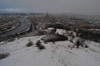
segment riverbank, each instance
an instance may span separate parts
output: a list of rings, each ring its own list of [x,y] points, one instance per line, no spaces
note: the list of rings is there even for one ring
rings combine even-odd
[[[21,25],[21,23],[20,22],[16,22],[18,23],[14,23],[16,24],[12,26],[13,27],[4,31],[0,32],[0,34],[5,33],[9,31],[13,30]]]
[[[24,34],[31,30],[32,29],[32,25],[31,22],[27,21],[26,21],[28,17],[25,17],[18,19],[20,23],[20,25],[14,29],[5,33],[0,34],[0,41],[8,39],[12,37],[16,37],[22,34]]]

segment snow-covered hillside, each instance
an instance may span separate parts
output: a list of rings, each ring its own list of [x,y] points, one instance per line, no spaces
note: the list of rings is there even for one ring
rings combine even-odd
[[[89,45],[89,48],[85,48],[81,47],[77,49],[78,48],[74,48],[72,49],[71,50],[70,45],[74,45],[71,42],[67,41],[61,41],[57,42],[54,44],[51,42],[47,43],[49,44],[45,44],[41,43],[45,46],[46,49],[40,50],[35,46],[36,41],[40,39],[43,36],[33,36],[31,37],[26,37],[18,39],[14,40],[16,41],[5,43],[6,42],[1,42],[0,45],[0,53],[2,53],[9,52],[10,54],[7,58],[0,60],[0,66],[100,66],[100,44],[98,43],[97,43],[90,41],[86,41],[85,43]],[[26,45],[29,41],[29,38],[34,44],[34,45],[30,47],[26,47]]]

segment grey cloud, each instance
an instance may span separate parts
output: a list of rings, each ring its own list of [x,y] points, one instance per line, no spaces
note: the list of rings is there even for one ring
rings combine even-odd
[[[54,13],[58,13],[67,12],[65,13],[69,12],[67,13],[73,13],[88,14],[99,14],[100,12],[100,6],[99,8],[100,4],[99,5],[100,1],[100,0],[2,0],[0,3],[0,8],[24,8],[30,11],[31,12],[35,12],[33,11],[38,12],[48,12],[46,11]]]

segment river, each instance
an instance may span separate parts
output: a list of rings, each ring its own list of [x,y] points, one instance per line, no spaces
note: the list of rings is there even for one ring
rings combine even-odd
[[[10,36],[8,35],[13,35],[17,33],[19,33],[28,29],[30,26],[27,21],[26,21],[28,17],[26,16],[22,17],[24,18],[20,18],[18,19],[20,23],[20,26],[19,26],[12,30],[2,34],[0,34],[0,38]]]

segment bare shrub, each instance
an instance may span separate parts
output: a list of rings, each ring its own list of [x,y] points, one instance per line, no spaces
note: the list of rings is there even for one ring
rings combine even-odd
[[[79,48],[79,47],[81,44],[81,43],[78,39],[76,42],[76,47]]]
[[[87,45],[85,45],[85,48],[89,48],[89,46]]]
[[[39,50],[41,50],[45,49],[45,46],[42,45],[39,39],[36,43],[36,48],[37,46]]]
[[[46,48],[42,45],[41,45],[37,48],[40,50],[44,49]]]
[[[29,41],[26,45],[26,47],[29,47],[33,45],[33,43],[30,39]]]
[[[85,40],[80,38],[80,39],[76,41],[75,45],[78,49],[79,47],[80,46],[86,48],[90,47],[88,45],[84,43],[85,41]]]
[[[0,56],[0,60],[5,58],[9,56],[11,54],[7,53],[1,53]]]
[[[41,43],[39,39],[36,43],[36,47],[38,47],[42,44]]]

